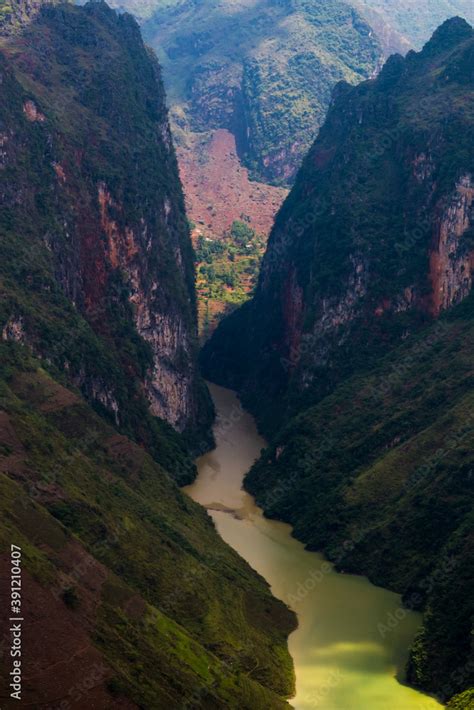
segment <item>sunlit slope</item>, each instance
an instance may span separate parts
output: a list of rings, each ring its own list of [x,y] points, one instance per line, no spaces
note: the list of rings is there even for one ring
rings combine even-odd
[[[285,708],[282,697],[292,693],[292,664],[286,648],[286,637],[295,622],[284,606],[272,598],[265,583],[217,535],[205,511],[182,494],[164,470],[144,450],[112,428],[88,407],[77,391],[65,387],[28,355],[23,347],[0,344],[1,363],[0,466],[1,510],[0,539],[5,552],[13,541],[23,549],[25,627],[42,631],[24,636],[26,672],[30,673],[23,700],[37,707],[40,701],[51,703],[77,693],[78,675],[56,673],[64,654],[74,657],[85,678],[94,674],[95,683],[83,689],[83,702],[100,702],[99,707],[176,707],[186,702],[200,708]],[[2,594],[6,592],[8,574],[2,575]],[[1,662],[7,672],[9,657],[4,655]],[[55,643],[48,641],[53,628]]]
[[[180,3],[164,7],[159,3],[152,15],[149,5],[121,3],[129,10],[145,18],[142,27],[145,38],[158,53],[163,69],[177,138],[185,141],[187,132],[226,128],[236,135],[239,154],[255,176],[268,181],[284,183],[291,179],[323,120],[334,84],[341,79],[356,83],[372,74],[381,60],[381,46],[370,27],[350,5],[339,0],[321,1],[293,0],[276,4],[267,0],[214,0],[203,4]]]

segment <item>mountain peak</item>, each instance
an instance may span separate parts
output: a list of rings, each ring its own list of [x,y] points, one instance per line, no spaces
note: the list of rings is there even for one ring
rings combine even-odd
[[[459,16],[455,16],[447,20],[437,28],[433,35],[423,49],[422,53],[440,52],[444,49],[449,49],[455,46],[464,40],[474,36],[474,30],[468,22]]]

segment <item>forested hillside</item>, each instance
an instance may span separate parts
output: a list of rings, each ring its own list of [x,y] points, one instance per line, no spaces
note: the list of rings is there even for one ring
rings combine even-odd
[[[412,650],[408,672],[409,682],[439,696],[444,701],[474,684],[474,661],[472,638],[474,607],[471,591],[474,581],[474,362],[474,301],[471,296],[465,303],[378,362],[371,372],[351,378],[318,404],[307,409],[284,426],[246,479],[246,486],[269,516],[292,522],[295,534],[313,549],[324,549],[341,571],[365,574],[375,583],[398,591],[409,608],[425,609],[425,624]],[[284,485],[291,474],[291,486]]]
[[[163,69],[171,106],[176,136],[186,142],[189,133],[226,128],[236,136],[238,153],[253,175],[267,182],[285,183],[291,180],[324,117],[334,84],[342,79],[355,83],[371,75],[378,68],[381,58],[381,48],[370,27],[350,4],[338,0],[310,2],[303,0],[286,0],[282,3],[260,0],[256,4],[243,0],[226,2],[157,4],[119,3],[141,18],[145,39],[157,50]]]
[[[193,255],[157,60],[142,42],[137,24],[129,15],[118,15],[104,4],[44,6],[19,2],[13,7],[2,2],[2,35],[0,42],[0,451],[1,626],[9,628],[11,550],[21,550],[23,639],[23,703],[36,708],[159,708],[183,705],[204,708],[284,708],[295,683],[285,639],[296,623],[292,614],[271,596],[268,585],[220,539],[207,513],[181,492],[174,481],[189,482],[196,476],[190,450],[205,451],[211,443],[212,404],[196,366],[197,337]],[[0,704],[10,703],[11,639],[2,630]]]
[[[473,519],[473,350],[472,311],[474,195],[474,31],[459,17],[442,24],[421,52],[390,58],[377,79],[353,87],[337,85],[327,119],[300,170],[294,186],[277,217],[266,251],[255,298],[222,322],[202,353],[206,374],[216,382],[238,389],[272,443],[245,481],[267,513],[293,523],[296,535],[314,549],[324,549],[342,570],[367,574],[373,581],[401,592],[407,605],[426,610],[423,630],[412,649],[408,680],[445,700],[473,685],[472,627]],[[453,702],[453,707],[470,708],[469,693]]]

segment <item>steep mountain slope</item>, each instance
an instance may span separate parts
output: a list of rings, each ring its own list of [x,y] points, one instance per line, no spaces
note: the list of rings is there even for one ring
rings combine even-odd
[[[22,33],[3,40],[3,55],[15,69],[15,80],[2,62],[5,79],[1,86],[2,154],[2,270],[9,303],[4,303],[5,337],[27,341],[37,353],[68,369],[88,398],[107,411],[126,432],[151,443],[155,426],[146,412],[149,401],[151,414],[162,418],[193,441],[206,435],[212,413],[207,392],[195,368],[196,328],[193,256],[174,151],[172,146],[158,65],[143,45],[136,25],[129,16],[118,20],[100,2],[81,12],[47,9]],[[53,278],[105,345],[102,353],[74,354],[63,328],[53,326],[54,312],[47,304],[53,297],[49,282]],[[36,271],[34,289],[26,272],[32,267]]]
[[[471,0],[418,0],[414,3],[409,0],[354,0],[353,4],[358,8],[377,33],[380,39],[386,44],[386,40],[390,40],[390,34],[384,35],[386,28],[390,28],[398,36],[399,40],[416,48],[421,48],[438,26],[447,19],[456,16],[461,16],[469,22],[474,24],[474,6]]]
[[[269,1],[226,0],[226,2],[158,4],[117,2],[141,16],[144,37],[158,53],[163,69],[176,126],[189,132],[228,129],[236,136],[238,153],[256,177],[273,182],[286,182],[291,179],[323,119],[329,102],[331,89],[341,78],[355,83],[375,72],[381,56],[380,47],[370,28],[350,5],[339,0],[308,2],[304,0],[288,0],[280,4]]]
[[[255,413],[272,443],[245,481],[267,513],[293,523],[296,535],[315,549],[324,549],[344,570],[365,573],[376,582],[403,593],[407,605],[426,609],[424,628],[411,653],[409,681],[447,700],[474,684],[472,647],[473,499],[473,321],[472,270],[474,262],[474,31],[459,17],[442,25],[421,53],[391,57],[378,78],[354,88],[338,85],[326,122],[299,173],[295,185],[279,213],[268,245],[255,298],[222,322],[202,354],[209,378],[240,390],[244,401]],[[472,695],[465,693],[452,702],[452,707],[471,708]],[[390,634],[390,619],[379,631]]]
[[[323,549],[342,571],[366,574],[372,581],[401,593],[407,607],[426,610],[424,627],[412,650],[407,677],[411,683],[437,695],[444,701],[474,684],[474,649],[471,642],[474,625],[474,503],[474,301],[473,297],[376,364],[371,373],[352,377],[319,403],[288,422],[246,479],[246,486],[269,515],[293,523],[295,535],[314,549]],[[390,634],[392,620],[380,619],[380,634]]]
[[[135,20],[117,15],[101,1],[84,6],[22,6],[4,13],[0,55],[0,598],[1,616],[0,705],[10,706],[11,636],[6,632],[10,603],[11,544],[21,547],[23,576],[23,701],[36,708],[133,707],[284,708],[295,683],[285,638],[296,622],[285,606],[273,599],[267,585],[219,537],[206,513],[180,492],[170,475],[185,483],[196,473],[185,443],[207,448],[212,408],[196,367],[196,323],[192,251],[157,62],[143,44]]]
[[[257,413],[265,431],[271,431],[289,414],[329,393],[335,384],[417,328],[467,296],[471,289],[474,152],[473,30],[463,21],[454,19],[441,27],[421,53],[391,57],[378,78],[354,88],[339,84],[326,122],[303,165],[294,187],[278,215],[263,262],[255,299],[224,321],[202,355],[209,375],[242,391],[244,399]],[[275,396],[281,401],[277,413],[273,404]]]
[[[0,343],[0,507],[1,583],[0,696],[2,707],[10,707],[11,641],[8,621],[10,601],[10,545],[17,545],[22,550],[23,684],[22,703],[37,708],[180,708],[288,708],[280,696],[290,695],[293,685],[291,660],[286,649],[286,636],[295,626],[291,613],[272,597],[266,584],[221,540],[205,511],[181,493],[166,473],[145,451],[101,420],[75,391],[60,385],[57,373],[46,372],[20,345]]]

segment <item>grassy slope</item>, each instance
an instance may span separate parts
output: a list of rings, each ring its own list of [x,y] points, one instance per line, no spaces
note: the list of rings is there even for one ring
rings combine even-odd
[[[474,343],[474,298],[381,360],[372,373],[349,379],[321,402],[290,421],[246,479],[246,485],[269,515],[287,520],[295,525],[295,534],[315,549],[323,548],[342,570],[365,573],[375,582],[401,592],[410,606],[427,608],[424,631],[414,649],[409,671],[410,681],[447,698],[473,683],[474,658],[471,647],[471,631],[474,611],[472,594],[474,551],[472,498],[474,490],[474,374],[472,358]]]
[[[114,672],[112,688],[148,708],[177,707],[197,695],[197,707],[284,708],[277,694],[290,695],[293,686],[292,665],[286,649],[286,635],[294,626],[293,618],[283,605],[272,598],[266,585],[217,535],[207,514],[177,489],[164,470],[141,449],[101,420],[76,393],[65,389],[27,355],[23,347],[2,344],[1,348],[1,403],[3,419],[0,434],[0,462],[2,497],[2,548],[16,540],[24,549],[26,568],[43,589],[54,591],[60,583],[78,598],[78,615],[85,603],[90,566],[84,575],[73,575],[64,583],[61,550],[68,540],[77,540],[107,570],[98,611],[83,622],[90,638]],[[38,608],[35,613],[39,618],[48,611]],[[59,638],[62,630],[59,621],[55,630]],[[13,427],[15,442],[9,436]],[[126,606],[138,597],[140,602]]]

